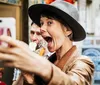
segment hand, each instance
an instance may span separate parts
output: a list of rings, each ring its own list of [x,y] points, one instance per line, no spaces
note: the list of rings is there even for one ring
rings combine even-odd
[[[21,41],[15,40],[8,36],[6,36],[2,35],[1,37],[0,35],[0,40],[5,42],[9,44],[11,47],[5,47],[7,48],[3,47],[0,47],[0,60],[3,60],[4,61],[4,65],[11,67],[14,67],[19,69],[23,71],[32,72],[30,73],[36,74],[44,78],[44,80],[49,78],[50,76],[51,78],[51,72],[52,68],[51,65],[52,65],[49,61],[35,53],[36,52],[32,52],[29,48],[27,44]]]
[[[26,82],[30,83],[28,84],[33,84],[34,81],[33,74],[26,72],[22,72],[22,74]]]

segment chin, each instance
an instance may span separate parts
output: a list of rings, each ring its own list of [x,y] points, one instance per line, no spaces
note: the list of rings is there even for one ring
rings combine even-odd
[[[55,52],[55,49],[49,48],[48,47],[49,52]]]

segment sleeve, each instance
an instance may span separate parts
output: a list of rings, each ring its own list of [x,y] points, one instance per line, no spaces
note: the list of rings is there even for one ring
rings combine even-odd
[[[49,83],[47,84],[50,85],[91,85],[93,75],[94,71],[94,66],[93,62],[89,59],[87,58],[83,58],[85,59],[77,59],[74,63],[73,61],[73,65],[72,63],[69,69],[69,71],[67,68],[65,72],[64,72],[57,67],[53,65],[51,66],[53,66],[53,70],[52,77]]]
[[[17,80],[12,83],[12,85],[23,85],[23,79],[24,81],[22,74],[20,74],[17,79]]]
[[[15,68],[14,71],[14,75],[13,73],[14,77],[13,75],[13,81],[16,81],[20,74],[21,73],[19,69]]]

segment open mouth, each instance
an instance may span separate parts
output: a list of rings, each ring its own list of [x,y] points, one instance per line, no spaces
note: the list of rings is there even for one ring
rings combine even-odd
[[[52,40],[53,41],[54,40],[50,37],[48,36],[44,38],[45,40],[48,44],[47,47],[48,45],[48,49],[51,49],[53,44]]]
[[[48,43],[52,42],[52,38],[47,36],[47,37],[44,38],[46,42],[47,41]]]

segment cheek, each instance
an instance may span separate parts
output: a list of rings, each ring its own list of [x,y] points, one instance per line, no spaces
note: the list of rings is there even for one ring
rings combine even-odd
[[[33,36],[31,34],[30,37],[31,41],[33,38]]]
[[[53,37],[54,45],[55,46],[53,46],[56,51],[58,49],[63,45],[64,39],[63,37],[56,34],[54,38]]]
[[[56,37],[55,37],[57,45],[60,47],[63,45],[65,38],[65,36],[63,32],[56,32],[56,36],[55,34]]]
[[[38,40],[43,40],[42,36],[38,36]]]
[[[29,38],[32,39],[32,37],[33,36],[29,35]]]
[[[63,37],[59,37],[61,36],[57,37],[56,42],[59,48],[60,47],[62,46],[64,41]]]

